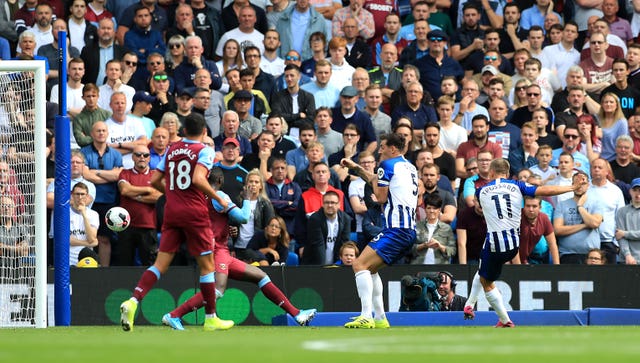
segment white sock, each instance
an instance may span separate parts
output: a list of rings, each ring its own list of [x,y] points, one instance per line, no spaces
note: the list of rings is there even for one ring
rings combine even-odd
[[[384,309],[383,290],[383,284],[380,277],[378,273],[376,273],[371,275],[372,277],[373,288],[372,299],[375,316],[376,320],[382,320],[386,318]]]
[[[359,296],[361,301],[361,316],[368,318],[372,318],[372,303],[373,285],[372,276],[369,270],[363,270],[365,271],[360,271],[355,274],[355,279]]]
[[[480,278],[478,272],[476,272],[473,279],[471,289],[466,303],[465,306],[469,306],[473,307],[476,303],[478,299],[479,295],[483,290],[482,284],[480,282]]]
[[[498,316],[502,323],[506,323],[510,321],[510,319],[506,309],[504,306],[502,296],[500,292],[497,287],[487,292],[485,292],[485,296],[487,300]]]

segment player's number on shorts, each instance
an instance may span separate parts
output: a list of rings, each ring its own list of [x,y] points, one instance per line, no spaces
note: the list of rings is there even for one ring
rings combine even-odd
[[[496,209],[497,215],[499,219],[504,219],[503,208],[500,198],[504,199],[504,209],[505,207],[507,213],[507,217],[510,218],[512,217],[512,206],[510,198],[510,195],[506,194],[502,194],[504,195],[493,195],[491,198],[494,202]]]
[[[173,161],[169,162],[170,183],[169,188],[171,190],[175,190],[176,185],[179,190],[185,190],[189,188],[191,184],[191,164],[186,160],[182,160],[177,163]]]

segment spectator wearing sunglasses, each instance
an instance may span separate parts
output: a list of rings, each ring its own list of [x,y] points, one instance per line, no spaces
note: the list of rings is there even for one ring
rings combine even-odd
[[[302,64],[302,60],[300,55],[296,50],[291,50],[287,52],[284,58],[285,70],[288,65],[292,64],[296,66],[301,69],[301,72],[299,80],[299,86],[312,81],[312,78],[303,73],[301,68]],[[287,88],[284,73],[275,79],[276,87],[274,93]]]
[[[413,48],[416,51],[416,60],[414,64],[419,70],[421,75],[420,82],[428,93],[435,99],[439,98],[442,94],[440,85],[443,75],[450,75],[456,77],[457,81],[463,77],[464,71],[461,65],[453,57],[449,57],[445,48],[449,38],[446,33],[440,30],[433,30],[426,34],[428,49],[422,51],[419,47]],[[402,52],[400,64],[404,64],[402,60],[406,52],[412,49],[411,44]],[[416,32],[422,27],[418,24],[416,24]],[[421,37],[417,37],[416,42],[420,41]],[[421,52],[425,54],[420,58]]]
[[[580,132],[576,125],[567,125],[563,134],[563,144],[562,148],[554,149],[552,153],[552,160],[550,165],[554,167],[559,167],[559,158],[562,153],[565,152],[569,153],[573,158],[575,168],[582,171],[588,175],[590,171],[590,164],[586,154],[580,152]]]
[[[158,244],[156,226],[156,211],[155,206],[158,199],[163,193],[150,186],[152,171],[149,167],[150,153],[148,147],[141,145],[134,146],[132,157],[134,162],[133,168],[121,170],[118,180],[118,187],[120,194],[120,206],[129,211],[131,218],[131,225],[124,231],[119,233],[118,245],[114,252],[116,256],[117,265],[128,266],[135,265],[135,257],[137,252],[141,265],[146,266],[153,264],[157,251]]]

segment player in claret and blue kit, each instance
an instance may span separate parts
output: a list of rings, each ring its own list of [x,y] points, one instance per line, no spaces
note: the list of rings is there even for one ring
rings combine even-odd
[[[251,211],[250,201],[243,194],[248,193],[248,188],[243,189],[241,196],[243,200],[242,208],[238,208],[227,194],[220,190],[224,182],[224,176],[222,171],[219,167],[215,167],[211,170],[209,181],[221,198],[227,201],[227,207],[223,207],[214,199],[211,204],[209,212],[215,239],[214,248],[216,271],[216,293],[218,297],[222,296],[226,288],[229,277],[236,280],[252,282],[259,286],[265,297],[291,315],[300,326],[308,325],[316,313],[316,309],[299,309],[295,307],[278,287],[272,282],[267,274],[256,266],[250,265],[236,258],[231,256],[228,246],[229,230],[229,220],[238,223],[248,223]],[[177,330],[184,330],[181,319],[185,315],[202,307],[204,303],[202,294],[199,292],[184,303],[169,313],[165,314],[162,319],[163,324]]]
[[[209,197],[215,200],[223,207],[227,208],[227,202],[221,198],[209,184],[208,179],[209,170],[212,169],[215,151],[201,142],[206,133],[206,124],[203,116],[192,112],[184,121],[184,138],[170,147],[163,157],[152,177],[151,183],[156,188],[165,193],[166,199],[165,211],[171,213],[163,219],[161,239],[158,254],[153,266],[149,267],[143,274],[138,283],[131,298],[120,305],[122,329],[128,332],[133,329],[135,314],[138,304],[167,270],[181,243],[186,242],[188,252],[194,256],[200,268],[200,289],[204,298],[205,316],[204,331],[230,329],[234,322],[222,320],[216,316],[215,279],[214,273],[215,269],[213,254],[213,233],[209,213]]]

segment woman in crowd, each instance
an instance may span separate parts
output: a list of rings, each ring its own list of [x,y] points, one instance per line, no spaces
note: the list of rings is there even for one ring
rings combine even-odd
[[[287,230],[285,221],[280,216],[274,216],[269,221],[265,229],[254,234],[249,243],[248,248],[254,252],[259,256],[258,263],[262,266],[270,266],[268,265],[278,266],[285,263],[288,257],[290,237]]]
[[[615,146],[617,137],[623,135],[629,135],[628,123],[622,112],[619,98],[614,93],[606,93],[601,98],[601,106],[598,112],[597,117],[602,130],[602,146],[601,157],[608,161],[611,161],[615,159]]]
[[[237,258],[249,262],[255,262],[260,260],[260,256],[250,249],[248,249],[249,242],[254,235],[259,233],[258,231],[263,230],[267,227],[268,223],[275,215],[274,209],[266,193],[264,178],[258,169],[253,169],[246,175],[245,188],[247,189],[246,198],[251,203],[251,213],[248,222],[231,229],[231,235],[234,240],[234,248]]]
[[[241,51],[240,50],[240,44],[234,39],[230,39],[225,42],[223,49],[222,59],[215,63],[221,75],[226,75],[227,70],[237,68],[241,70],[244,68],[244,64]],[[219,92],[225,93],[225,94],[229,92],[229,87],[228,82],[224,76],[223,79],[223,84]]]
[[[577,119],[576,123],[581,136],[581,142],[579,151],[583,152],[587,156],[590,161],[594,160],[599,157],[602,150],[602,143],[599,135],[602,135],[602,131],[598,126],[594,117],[588,114],[582,114]]]
[[[512,100],[511,110],[515,110],[521,107],[528,105],[527,99],[526,92],[527,87],[531,85],[531,83],[527,78],[522,78],[516,82],[516,84],[511,93],[510,97]]]
[[[185,39],[180,35],[173,35],[169,40],[167,46],[167,52],[165,56],[166,72],[171,76],[173,75],[173,71],[181,64],[184,58],[185,53],[184,44]]]
[[[169,137],[168,141],[169,145],[170,145],[181,140],[183,138],[179,134],[180,123],[176,114],[172,112],[166,112],[162,117],[160,126],[166,128],[169,132]]]

